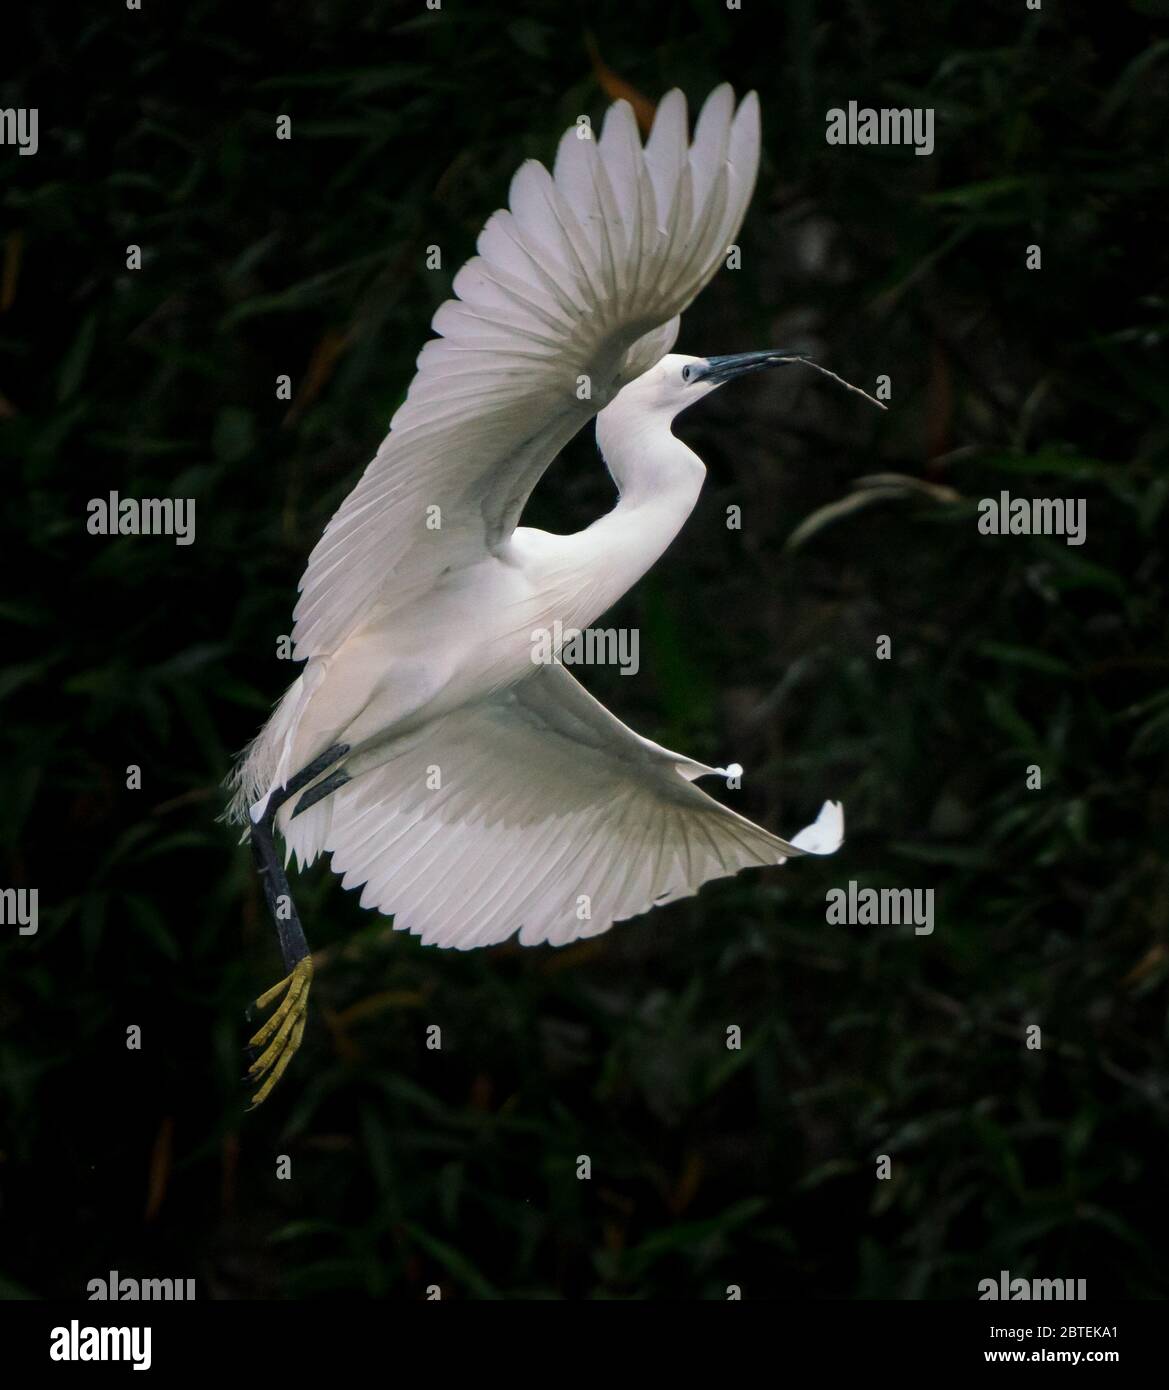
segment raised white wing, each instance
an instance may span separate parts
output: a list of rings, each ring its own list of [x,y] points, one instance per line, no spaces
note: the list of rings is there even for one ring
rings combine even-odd
[[[688,146],[685,100],[677,90],[664,97],[643,150],[629,104],[620,100],[608,110],[599,141],[579,138],[575,126],[561,140],[552,176],[537,160],[525,161],[510,184],[509,210],[494,213],[478,239],[478,253],[454,277],[455,298],[439,307],[413,383],[373,461],[327,526],[301,581],[293,634],[296,660],[332,653],[378,602],[398,602],[428,589],[439,573],[475,562],[507,541],[537,480],[562,447],[626,383],[662,359],[677,336],[676,318],[714,274],[742,220],[754,185],[759,153],[759,110],[753,93],[735,111],[732,89],[724,84],[709,95]]]
[[[395,916],[394,926],[421,936],[424,942],[467,949],[503,941],[518,931],[522,944],[560,944],[606,931],[612,923],[697,891],[704,882],[753,866],[776,865],[795,855],[832,853],[841,843],[844,819],[838,803],[826,802],[816,822],[787,842],[728,809],[693,785],[693,778],[716,771],[636,735],[591,697],[562,666],[548,666],[498,696],[459,710],[381,753],[385,760],[363,772],[303,815],[282,825],[289,851],[305,864],[324,848],[347,889],[364,885],[360,904]]]

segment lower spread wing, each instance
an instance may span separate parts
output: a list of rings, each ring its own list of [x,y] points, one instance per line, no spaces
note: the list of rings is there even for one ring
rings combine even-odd
[[[410,390],[373,462],[329,523],[308,562],[295,612],[295,659],[332,653],[377,602],[398,601],[428,587],[439,573],[474,562],[507,540],[534,485],[561,448],[625,383],[657,362],[673,346],[678,316],[715,272],[740,224],[753,188],[759,153],[759,107],[753,93],[735,111],[732,90],[724,84],[708,97],[688,145],[685,99],[676,90],[663,99],[644,150],[630,108],[623,100],[609,109],[599,141],[576,126],[560,142],[553,175],[530,159],[516,173],[509,194],[510,210],[493,214],[478,240],[478,253],[453,279],[455,296],[436,312],[432,326],[440,336],[424,345]]]
[[[639,737],[592,698],[563,667],[549,665],[514,688],[428,726],[424,734],[395,744],[391,754],[286,827],[289,847],[303,862],[328,849],[347,889],[362,886],[361,904],[395,916],[395,926],[421,936],[425,942],[464,949],[503,941],[518,931],[522,944],[560,944],[607,930],[614,922],[696,892],[703,883],[748,867],[781,864],[791,855],[832,853],[842,840],[843,820],[838,803],[826,803],[815,823],[787,842],[716,802],[692,783],[711,769]]]

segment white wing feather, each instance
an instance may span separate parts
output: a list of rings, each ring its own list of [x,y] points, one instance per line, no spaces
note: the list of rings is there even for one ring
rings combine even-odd
[[[374,460],[332,519],[310,557],[295,612],[294,658],[332,654],[378,603],[393,605],[429,588],[439,573],[476,561],[506,542],[534,485],[564,444],[630,380],[660,360],[674,343],[678,316],[714,274],[744,215],[755,181],[760,143],[758,102],[751,93],[735,111],[732,90],[724,84],[707,98],[688,149],[685,100],[677,90],[664,97],[643,150],[630,106],[621,100],[608,110],[599,140],[580,139],[574,126],[560,142],[552,176],[537,161],[527,161],[512,179],[508,210],[494,213],[478,239],[478,253],[454,277],[454,295],[437,310],[431,326],[440,335],[422,348],[415,378]],[[581,377],[589,379],[590,398],[578,400]],[[440,507],[438,530],[426,523]]]
[[[326,848],[347,889],[362,886],[361,905],[395,916],[394,926],[421,936],[425,943],[466,949],[500,942],[518,932],[522,944],[558,944],[604,932],[615,922],[698,891],[703,883],[753,866],[776,865],[795,855],[832,853],[841,843],[844,821],[838,803],[826,802],[817,821],[789,842],[773,835],[703,793],[692,780],[716,771],[636,735],[589,695],[563,667],[549,665],[508,691],[458,711],[393,745],[386,758],[283,827],[289,849],[304,865]],[[433,786],[434,766],[441,768],[441,787]]]

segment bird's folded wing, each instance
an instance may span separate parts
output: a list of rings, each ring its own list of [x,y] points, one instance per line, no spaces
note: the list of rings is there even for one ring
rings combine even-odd
[[[506,543],[537,480],[565,443],[629,381],[667,354],[677,333],[676,318],[715,272],[740,224],[753,188],[759,156],[759,111],[753,93],[735,111],[732,90],[724,84],[707,99],[689,144],[685,102],[678,90],[664,97],[643,150],[629,104],[620,100],[609,109],[598,141],[583,126],[570,129],[561,141],[552,176],[535,160],[524,162],[511,183],[509,208],[491,216],[478,240],[478,253],[454,277],[454,298],[440,306],[411,387],[376,456],[329,524],[309,559],[295,613],[295,658],[331,654],[378,602],[399,602],[446,570],[472,563]]]
[[[721,805],[692,784],[711,769],[640,737],[616,719],[560,666],[548,666],[503,694],[453,713],[383,754],[388,760],[366,771],[287,827],[288,845],[303,862],[325,848],[348,889],[364,885],[360,903],[395,916],[395,928],[408,929],[428,943],[467,948],[503,941],[518,931],[521,942],[561,944],[605,931],[612,923],[697,891],[705,881],[806,853],[832,853],[842,840],[843,820],[838,803],[826,803],[814,825],[787,842]]]

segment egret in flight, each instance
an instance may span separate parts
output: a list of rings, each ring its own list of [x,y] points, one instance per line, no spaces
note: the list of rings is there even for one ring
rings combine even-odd
[[[760,146],[759,103],[720,85],[703,105],[691,143],[682,93],[665,96],[643,148],[628,103],[610,107],[598,140],[580,124],[561,139],[552,173],[528,159],[512,179],[508,209],[492,214],[436,316],[408,392],[381,447],[312,550],[295,610],[294,658],[305,665],[232,773],[229,817],[246,826],[288,974],[255,1003],[278,1006],[252,1039],[254,1104],[263,1101],[284,1071],[302,1039],[313,963],[283,869],[294,856],[301,869],[326,850],[345,887],[427,943],[466,949],[505,941],[562,945],[692,893],[709,880],[803,854],[831,854],[843,840],[842,807],[827,801],[813,824],[786,841],[721,804],[694,785],[699,778],[741,771],[709,767],[637,735],[589,695],[558,659],[534,664],[535,635],[585,630],[646,573],[678,533],[696,503],[706,469],[670,429],[675,416],[738,375],[802,358],[776,350],[699,358],[671,353],[682,312],[716,272],[740,226],[755,182]],[[597,444],[619,493],[613,509],[579,533],[561,536],[518,524],[528,496],[559,451],[595,415]]]

